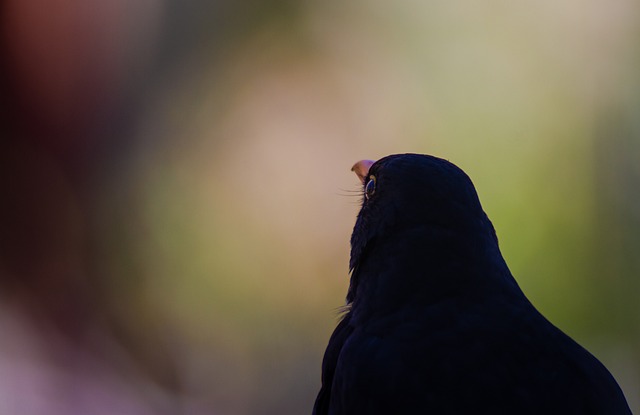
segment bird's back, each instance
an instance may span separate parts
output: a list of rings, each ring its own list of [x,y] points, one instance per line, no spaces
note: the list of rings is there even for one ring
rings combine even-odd
[[[629,409],[618,385],[603,365],[588,352],[552,325],[527,302],[516,304],[484,304],[464,298],[453,298],[434,305],[427,310],[409,312],[412,317],[386,316],[389,322],[372,320],[357,327],[351,326],[349,317],[328,346],[331,356],[324,369],[331,373],[331,386],[327,396],[319,396],[316,414],[399,414],[422,413],[449,414],[630,414]]]

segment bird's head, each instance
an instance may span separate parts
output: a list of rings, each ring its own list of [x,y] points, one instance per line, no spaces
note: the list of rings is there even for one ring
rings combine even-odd
[[[363,187],[363,201],[352,235],[350,269],[356,268],[362,259],[368,247],[380,240],[392,238],[406,231],[431,233],[435,235],[446,233],[475,234],[479,233],[489,235],[495,239],[493,228],[482,208],[471,180],[462,170],[450,162],[433,156],[414,154],[400,154],[385,157],[377,161],[363,160],[356,163],[352,169],[361,180]]]

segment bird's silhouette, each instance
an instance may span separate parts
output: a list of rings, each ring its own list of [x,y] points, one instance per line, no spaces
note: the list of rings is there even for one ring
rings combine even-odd
[[[472,182],[464,172],[448,161],[427,155],[404,154],[388,156],[374,163],[366,160],[356,163],[353,169],[363,182],[363,202],[351,238],[351,278],[345,314],[330,339],[322,364],[322,385],[313,410],[314,415],[439,414],[594,414],[611,415],[631,413],[622,391],[608,370],[590,353],[545,319],[527,299],[512,276],[500,252],[494,228],[482,208]]]

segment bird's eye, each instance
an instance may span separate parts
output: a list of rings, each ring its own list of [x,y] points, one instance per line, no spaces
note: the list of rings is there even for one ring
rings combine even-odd
[[[370,178],[365,187],[365,198],[368,199],[375,193],[376,181],[376,180],[375,176],[371,175]]]

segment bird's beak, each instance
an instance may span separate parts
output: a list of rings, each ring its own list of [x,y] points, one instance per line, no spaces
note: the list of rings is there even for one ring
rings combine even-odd
[[[358,177],[363,184],[368,174],[370,167],[376,162],[373,160],[361,160],[355,163],[351,169],[351,171],[355,172]]]

